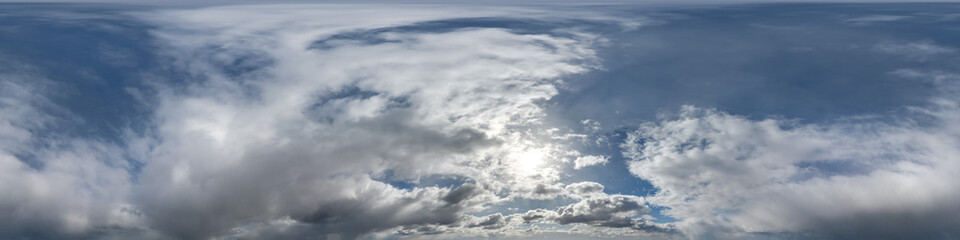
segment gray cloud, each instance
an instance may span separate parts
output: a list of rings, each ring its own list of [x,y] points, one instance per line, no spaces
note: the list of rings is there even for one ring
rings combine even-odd
[[[568,185],[564,188],[568,193],[576,195],[582,195],[596,193],[602,193],[604,189],[604,186],[598,183],[594,182],[579,182],[577,183],[573,183]]]
[[[488,215],[477,220],[477,222],[468,225],[468,227],[481,227],[485,229],[497,229],[502,228],[507,225],[507,219],[500,213]]]
[[[600,225],[615,225],[623,223],[624,218],[630,219],[627,215],[649,212],[649,208],[643,205],[640,200],[629,197],[621,196],[612,196],[600,198],[588,198],[574,204],[559,208],[557,211],[557,216],[552,219],[561,224],[580,223],[588,223]]]
[[[583,199],[578,202],[565,206],[560,207],[555,211],[543,209],[539,209],[531,210],[518,216],[525,222],[530,222],[543,220],[563,225],[574,224],[585,224],[591,226],[617,228],[626,228],[648,232],[673,232],[672,227],[667,225],[662,225],[650,223],[644,220],[632,218],[635,215],[649,212],[650,208],[646,206],[641,198],[633,196],[621,195],[608,195],[602,194]]]
[[[574,169],[580,169],[585,167],[599,165],[605,165],[608,161],[608,157],[604,156],[599,156],[587,155],[585,156],[581,156],[577,157],[574,161],[575,165],[574,164]]]

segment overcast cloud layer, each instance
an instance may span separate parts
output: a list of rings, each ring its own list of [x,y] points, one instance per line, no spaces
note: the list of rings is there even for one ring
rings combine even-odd
[[[167,8],[102,5],[2,4],[0,33],[11,37],[0,39],[0,220],[0,239],[387,239],[514,238],[772,239],[955,239],[960,233],[960,125],[960,52],[952,32],[935,27],[955,23],[957,5],[906,5],[889,8],[872,5],[736,5],[724,8],[642,9],[400,4],[322,4],[236,5]],[[892,31],[903,27],[897,24],[927,26],[930,32]],[[812,16],[819,20],[792,22],[786,16]],[[772,101],[730,101],[754,96]],[[812,42],[797,41],[793,34],[812,37]],[[830,110],[814,116],[809,109]],[[776,67],[755,67],[780,61]]]

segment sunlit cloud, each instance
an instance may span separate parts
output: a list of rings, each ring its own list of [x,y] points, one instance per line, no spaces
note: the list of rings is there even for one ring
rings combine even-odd
[[[951,31],[956,4],[723,4],[700,8],[697,1],[680,5],[605,3],[595,5],[530,3],[247,3],[136,6],[109,4],[3,4],[0,46],[0,220],[0,239],[528,239],[884,239],[951,239],[960,236],[960,190],[955,183],[960,178],[960,108],[957,34]]]

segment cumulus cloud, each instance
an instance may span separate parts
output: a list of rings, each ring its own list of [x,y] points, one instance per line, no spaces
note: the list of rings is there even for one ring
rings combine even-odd
[[[679,226],[691,237],[741,238],[743,232],[784,233],[814,233],[819,238],[939,238],[960,235],[949,226],[960,224],[960,209],[954,203],[960,201],[956,184],[960,151],[960,129],[954,123],[960,120],[960,101],[957,97],[957,81],[944,81],[943,74],[934,74],[942,93],[927,106],[910,108],[910,115],[887,121],[871,117],[854,118],[827,124],[798,124],[787,120],[767,119],[753,120],[715,110],[685,107],[676,118],[644,125],[629,135],[627,142],[623,144],[624,153],[630,160],[630,172],[651,182],[660,191],[647,200],[652,204],[667,207],[666,214],[682,220]],[[912,71],[914,77],[927,76]]]
[[[581,223],[589,223],[601,225],[613,225],[620,226],[629,215],[648,212],[650,209],[643,205],[641,199],[627,196],[611,196],[600,198],[589,198],[568,206],[561,207],[556,211],[557,215],[553,219],[560,224]]]
[[[579,169],[590,166],[599,165],[605,165],[608,161],[608,157],[604,156],[585,155],[587,156],[581,156],[577,157],[574,161],[574,169]]]
[[[645,205],[643,199],[635,196],[621,195],[609,195],[602,194],[583,199],[578,202],[565,206],[560,207],[556,210],[537,209],[529,211],[519,216],[525,222],[541,221],[542,220],[563,225],[572,224],[584,224],[597,227],[628,228],[650,232],[667,232],[671,231],[671,227],[667,225],[663,225],[646,222],[646,220],[631,218],[636,215],[649,212],[650,208]],[[578,186],[590,185],[590,183]]]
[[[605,187],[599,183],[595,182],[577,182],[579,183],[574,183],[567,185],[564,189],[569,193],[578,196],[582,195],[598,193],[602,193]]]

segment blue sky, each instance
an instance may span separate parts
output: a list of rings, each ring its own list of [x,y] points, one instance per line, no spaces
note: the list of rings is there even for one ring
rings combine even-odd
[[[355,239],[589,238],[670,239],[957,239],[960,157],[960,102],[958,96],[960,33],[956,28],[960,6],[952,3],[690,3],[629,2],[596,4],[354,3],[229,4],[210,3],[167,6],[108,3],[44,4],[0,3],[0,159],[0,217],[9,223],[0,227],[0,239],[263,239],[286,238]]]

